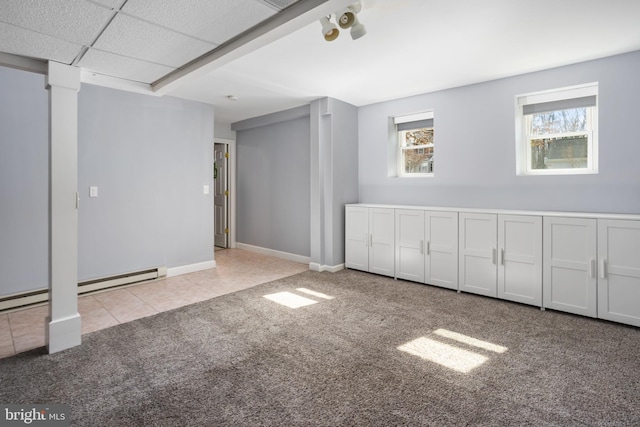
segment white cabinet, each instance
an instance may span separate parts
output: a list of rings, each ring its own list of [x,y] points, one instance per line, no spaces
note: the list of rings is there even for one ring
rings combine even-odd
[[[394,268],[395,244],[394,209],[382,208],[369,208],[369,271],[373,273],[390,276],[394,276],[395,269]]]
[[[599,259],[598,294],[598,317],[609,320],[640,326],[640,221],[626,220],[598,219],[598,255]]]
[[[542,307],[542,217],[538,216],[512,215],[498,215],[498,286],[497,293],[499,298]]]
[[[425,283],[458,290],[458,212],[432,211],[425,211]]]
[[[493,214],[465,213],[459,213],[459,290],[493,297],[497,297],[497,270],[496,266],[497,246],[497,215]]]
[[[457,212],[447,212],[411,209],[396,209],[395,213],[396,231],[396,253],[395,260],[396,278],[410,280],[453,289],[458,289],[458,216]]]
[[[640,326],[640,215],[559,213],[553,212],[536,214],[535,212],[436,208],[414,206],[346,205],[345,267],[374,273],[567,312]]]
[[[357,269],[383,275],[394,276],[395,237],[394,232],[394,208],[375,208],[346,206],[346,220],[345,267]]]
[[[468,292],[540,306],[542,305],[542,219],[538,216],[514,215],[500,215],[480,213],[459,213],[459,272],[460,290]]]
[[[423,283],[425,276],[425,255],[424,251],[425,241],[425,212],[422,210],[404,209],[395,209],[396,242],[395,255],[395,270],[397,278],[419,282]]]
[[[544,306],[548,308],[640,326],[640,221],[633,220],[544,217]]]
[[[596,219],[561,217],[545,217],[543,232],[544,249],[543,270],[543,307],[596,318],[598,305],[597,296],[596,261],[597,257],[596,236]]]
[[[363,207],[347,206],[345,212],[345,267],[369,272],[369,208]]]

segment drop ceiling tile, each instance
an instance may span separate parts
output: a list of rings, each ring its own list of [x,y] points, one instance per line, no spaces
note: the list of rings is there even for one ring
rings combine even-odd
[[[185,0],[178,2],[174,0],[129,0],[122,10],[127,13],[176,31],[196,37],[216,44],[220,44],[248,29],[277,12],[261,2],[254,0]]]
[[[48,35],[74,43],[89,45],[99,33],[103,26],[107,24],[112,15],[112,11],[104,7],[81,0],[0,0],[0,21]]]
[[[118,14],[102,34],[94,45],[95,48],[101,50],[125,56],[172,67],[178,67],[203,54],[213,49],[215,45],[198,40],[192,38],[126,15]]]
[[[89,49],[78,64],[81,68],[101,74],[146,83],[151,83],[163,76],[174,70],[174,68],[125,57],[94,49]]]
[[[66,64],[71,64],[82,48],[80,44],[75,44],[46,35],[22,28],[0,22],[0,52],[2,52],[29,57],[50,60]]]

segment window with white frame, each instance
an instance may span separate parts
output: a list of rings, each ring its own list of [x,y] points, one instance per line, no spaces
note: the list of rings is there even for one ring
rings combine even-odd
[[[598,173],[598,154],[597,109],[598,86],[596,82],[588,85],[583,85],[517,96],[516,108],[517,174],[522,175],[536,175]]]
[[[397,153],[398,163],[398,176],[429,176],[433,174],[434,170],[434,116],[432,111],[395,117],[394,122],[396,128],[398,139],[398,149]]]

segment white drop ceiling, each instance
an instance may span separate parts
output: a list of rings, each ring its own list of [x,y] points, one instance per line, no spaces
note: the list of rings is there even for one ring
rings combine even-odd
[[[369,33],[355,42],[344,29],[335,42],[324,42],[317,19],[350,3],[346,0],[0,0],[0,53],[60,62],[83,68],[83,81],[156,94],[174,96],[210,103],[216,107],[216,121],[228,123],[301,105],[319,97],[332,96],[357,106],[599,58],[640,49],[640,1],[636,0],[431,0],[364,0],[360,18]],[[280,15],[284,20],[264,34],[256,29]],[[191,62],[212,51],[219,54],[200,62]],[[237,102],[228,101],[228,94],[238,96]],[[297,7],[301,13],[286,14]],[[243,42],[234,44],[238,36]],[[305,3],[309,10],[299,8]]]

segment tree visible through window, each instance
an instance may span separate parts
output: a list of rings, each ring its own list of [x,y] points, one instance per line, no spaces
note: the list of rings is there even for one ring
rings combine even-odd
[[[587,107],[533,114],[529,116],[529,127],[531,158],[531,169],[535,170],[546,169],[565,169],[586,168],[588,157],[588,144],[589,136],[588,115]]]
[[[417,176],[434,174],[434,124],[433,111],[420,113],[405,116],[394,117],[398,138],[398,176]]]
[[[598,84],[590,84],[518,96],[516,113],[520,124],[516,135],[518,142],[517,148],[518,158],[517,170],[519,174],[552,174],[597,173],[598,166],[597,161],[598,148],[597,139],[597,96]]]
[[[434,147],[433,138],[434,132],[433,128],[422,128],[418,129],[410,130],[400,132],[400,139],[402,159],[402,164],[403,174],[428,173],[433,173],[433,157]]]

